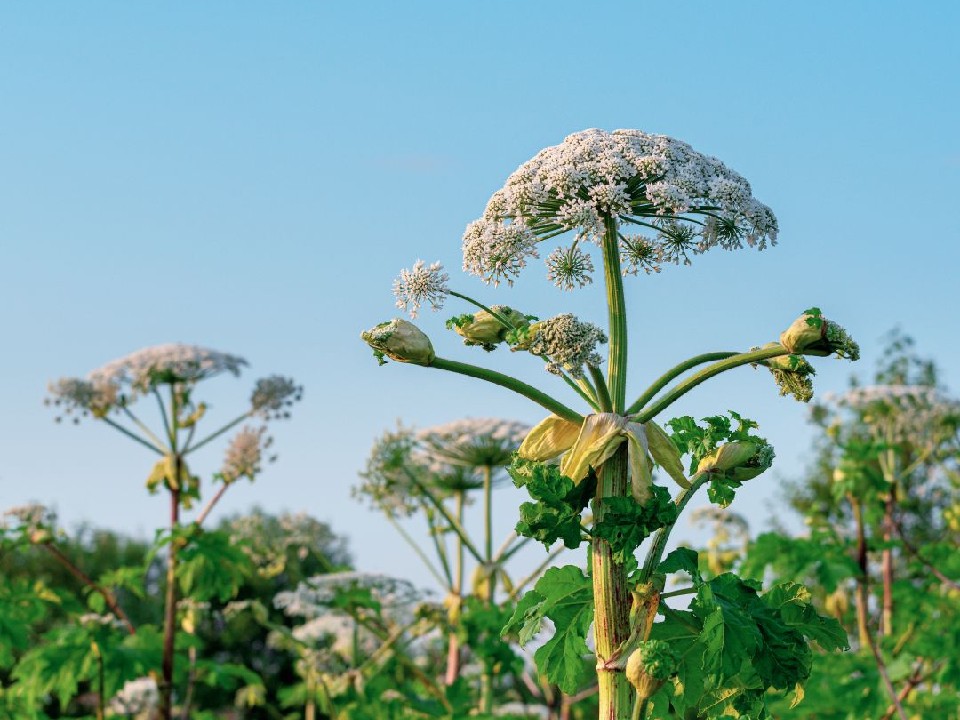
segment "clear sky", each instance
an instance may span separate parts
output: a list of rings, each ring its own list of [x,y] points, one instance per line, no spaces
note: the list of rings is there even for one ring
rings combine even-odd
[[[708,350],[745,348],[772,340],[801,311],[814,303],[849,329],[864,347],[860,367],[819,360],[818,392],[842,388],[851,371],[870,372],[885,332],[899,325],[943,366],[947,383],[960,384],[956,200],[960,190],[958,5],[954,3],[828,2],[405,2],[3,3],[0,7],[0,353],[0,508],[33,500],[55,505],[68,526],[82,520],[148,536],[164,516],[163,502],[142,487],[153,458],[101,424],[57,425],[42,402],[49,379],[80,374],[143,346],[179,340],[244,355],[253,367],[245,377],[209,383],[213,420],[241,407],[257,375],[292,374],[307,387],[293,420],[274,428],[280,458],[256,484],[233,487],[222,509],[307,510],[348,536],[359,567],[427,579],[387,525],[348,496],[372,440],[399,418],[421,427],[465,416],[505,416],[536,423],[544,412],[503,391],[423,369],[392,364],[378,369],[358,332],[395,314],[389,285],[399,269],[420,258],[445,262],[455,288],[545,317],[567,310],[603,322],[600,287],[565,295],[532,266],[513,290],[495,290],[460,272],[460,234],[510,172],[540,149],[584,128],[634,128],[677,136],[742,173],[781,221],[780,245],[764,253],[713,251],[686,267],[629,280],[632,391],[681,358]],[[778,396],[768,373],[743,369],[691,395],[676,411],[703,416],[733,408],[758,420],[779,451],[775,470],[754,482],[733,507],[763,529],[782,478],[799,475],[811,435],[804,406]],[[533,360],[463,348],[442,327],[448,313],[423,315],[421,323],[443,355],[488,364],[562,392]],[[499,530],[511,528],[518,496],[505,488],[499,496]],[[212,450],[200,469],[218,468],[219,455]]]

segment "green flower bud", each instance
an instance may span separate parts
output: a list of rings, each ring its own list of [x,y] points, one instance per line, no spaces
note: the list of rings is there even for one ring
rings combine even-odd
[[[453,318],[448,322],[448,326],[463,337],[465,345],[478,345],[489,351],[493,350],[497,345],[505,341],[507,333],[512,329],[524,327],[529,324],[527,316],[507,306],[495,305],[490,308],[513,327],[508,327],[494,315],[485,310],[481,310],[471,315],[463,315]]]
[[[436,357],[430,339],[413,324],[403,319],[394,319],[387,322],[381,323],[370,330],[361,333],[361,337],[374,351],[375,356],[381,364],[385,364],[384,356],[399,362],[406,362],[428,367]]]
[[[859,346],[841,326],[824,318],[819,308],[814,307],[807,310],[780,335],[780,343],[791,353],[826,356],[836,353],[838,357],[857,361],[860,355]]]
[[[639,644],[637,649],[629,656],[626,667],[626,676],[628,680],[636,689],[638,698],[642,700],[652,697],[672,675],[676,673],[678,666],[678,659],[668,643],[660,640],[647,640]]]
[[[697,473],[716,473],[739,483],[755,478],[771,466],[774,456],[773,448],[764,442],[734,441],[723,445],[702,459],[698,465]]]

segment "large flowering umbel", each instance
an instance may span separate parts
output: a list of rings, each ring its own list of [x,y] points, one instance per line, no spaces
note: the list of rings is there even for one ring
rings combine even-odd
[[[119,388],[129,387],[129,395],[147,392],[161,384],[177,384],[190,385],[219,374],[228,373],[237,376],[248,363],[242,357],[197,346],[174,343],[145,348],[113,361],[90,373],[89,380],[94,383],[103,383],[113,385]]]
[[[697,153],[687,143],[662,135],[652,135],[636,130],[605,131],[592,128],[569,136],[559,145],[546,148],[514,172],[490,200],[482,217],[468,226],[463,238],[464,270],[495,284],[505,281],[511,284],[530,258],[538,257],[538,242],[573,230],[576,235],[574,247],[550,258],[551,276],[563,288],[587,283],[591,266],[576,243],[585,240],[599,242],[608,219],[645,227],[656,267],[662,262],[689,262],[689,256],[716,246],[734,250],[746,244],[761,249],[777,240],[777,221],[769,208],[753,198],[749,182],[715,158]],[[645,250],[648,246],[633,239],[631,247]],[[637,256],[634,268],[646,264]]]

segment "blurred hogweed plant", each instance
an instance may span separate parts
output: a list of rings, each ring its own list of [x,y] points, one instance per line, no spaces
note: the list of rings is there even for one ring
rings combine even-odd
[[[85,378],[63,378],[50,384],[47,403],[59,411],[57,421],[69,417],[76,423],[86,416],[102,422],[160,457],[145,482],[151,494],[166,489],[170,502],[163,649],[160,689],[160,717],[167,720],[171,717],[178,597],[178,556],[189,541],[181,527],[181,510],[191,508],[200,498],[200,479],[190,471],[186,458],[246,422],[258,421],[260,425],[243,427],[228,444],[221,471],[213,476],[221,485],[194,519],[193,526],[198,529],[231,485],[243,478],[253,480],[260,473],[263,461],[275,459],[264,454],[272,442],[265,429],[268,422],[289,417],[292,406],[301,399],[303,388],[287,377],[271,376],[256,380],[246,411],[206,434],[199,431],[209,405],[196,397],[197,386],[202,381],[224,374],[238,376],[248,362],[239,356],[186,344],[166,344],[143,349],[97,368]],[[140,404],[153,400],[159,427],[152,427],[143,419]]]
[[[707,484],[710,501],[726,507],[739,487],[771,466],[774,450],[754,432],[757,424],[738,415],[655,422],[674,402],[711,377],[743,365],[768,367],[782,393],[810,401],[813,369],[804,356],[859,357],[859,347],[844,330],[815,307],[806,311],[773,342],[747,351],[708,352],[687,359],[660,375],[630,403],[627,396],[628,320],[623,276],[660,272],[665,265],[686,265],[707,249],[765,248],[776,243],[779,226],[771,210],[753,197],[749,182],[720,162],[673,138],[630,130],[587,130],[570,136],[524,163],[490,199],[481,218],[469,224],[462,239],[463,269],[488,285],[513,284],[546,241],[563,237],[567,243],[547,255],[548,276],[564,291],[585,287],[601,277],[608,307],[605,328],[563,312],[543,321],[521,309],[484,303],[452,289],[441,264],[419,262],[393,285],[399,306],[414,315],[426,304],[436,311],[450,297],[475,307],[447,322],[467,343],[491,351],[503,346],[536,356],[576,394],[587,409],[578,411],[546,392],[505,373],[437,356],[429,337],[409,321],[394,318],[361,334],[381,364],[390,359],[481,379],[523,395],[551,413],[526,437],[510,470],[516,485],[528,489],[533,501],[522,508],[518,532],[550,544],[560,539],[569,547],[589,544],[589,576],[574,566],[550,569],[522,599],[503,633],[527,642],[540,632],[547,617],[556,629],[534,654],[541,671],[568,693],[580,689],[595,671],[601,720],[645,717],[647,711],[713,718],[725,713],[760,718],[766,690],[799,691],[810,672],[809,663],[793,662],[788,670],[773,670],[767,661],[772,654],[803,654],[811,638],[830,648],[844,646],[845,636],[793,622],[796,615],[819,617],[799,594],[787,601],[783,587],[761,595],[758,588],[727,573],[705,581],[696,569],[695,552],[682,549],[662,558],[675,520],[697,490]],[[670,610],[660,597],[665,575],[682,570],[693,577],[696,598],[688,615]],[[683,637],[671,659],[645,642]],[[667,487],[652,481],[656,465],[680,488],[673,498]],[[776,649],[765,641],[772,632],[792,640]],[[752,627],[745,643],[723,643],[728,634],[740,636]],[[641,544],[653,535],[644,561],[635,556]],[[594,651],[585,640],[592,624]],[[589,523],[581,514],[591,506]]]
[[[368,500],[383,513],[423,562],[444,591],[447,623],[447,660],[444,682],[452,686],[460,676],[468,648],[460,642],[464,632],[462,621],[466,598],[475,598],[481,605],[468,605],[470,610],[495,607],[498,585],[508,594],[514,593],[515,587],[504,565],[528,541],[512,534],[494,551],[493,522],[493,487],[507,475],[502,471],[510,464],[517,449],[530,430],[528,425],[510,420],[470,418],[416,431],[401,426],[384,434],[375,444],[354,496]],[[482,492],[483,535],[479,543],[466,531],[465,512],[473,491]],[[404,528],[400,521],[417,513],[423,514],[433,549],[423,549]],[[485,662],[482,673],[482,694],[490,702],[493,695],[498,663]],[[465,582],[467,556],[475,564],[470,585]],[[453,537],[453,549],[449,547],[447,536]]]
[[[305,621],[291,629],[278,625],[268,640],[272,647],[294,653],[297,658],[296,669],[304,684],[304,718],[314,718],[318,709],[327,715],[335,715],[333,703],[337,699],[362,689],[365,678],[376,674],[388,659],[401,658],[414,668],[410,647],[422,635],[425,625],[420,607],[424,596],[407,581],[384,575],[351,571],[344,571],[309,578],[292,591],[276,593],[273,604],[288,617]],[[433,690],[442,695],[438,687]]]

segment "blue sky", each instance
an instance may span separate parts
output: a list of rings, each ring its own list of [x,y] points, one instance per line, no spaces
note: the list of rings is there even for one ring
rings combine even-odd
[[[818,304],[862,341],[861,367],[819,360],[818,390],[841,389],[851,371],[870,372],[885,332],[897,325],[916,337],[920,352],[937,358],[955,388],[960,380],[956,276],[960,253],[953,213],[960,185],[958,11],[955,3],[766,3],[512,2],[8,3],[0,6],[0,316],[3,325],[0,507],[32,500],[55,504],[66,524],[83,520],[146,536],[163,516],[162,502],[142,489],[152,458],[102,425],[57,426],[42,401],[48,380],[80,374],[140,347],[176,340],[243,354],[253,367],[243,379],[210,382],[213,420],[241,406],[255,377],[276,372],[293,375],[307,388],[291,422],[274,428],[280,458],[255,485],[231,489],[223,509],[307,510],[348,535],[359,566],[427,579],[382,521],[348,497],[372,439],[399,419],[421,427],[465,416],[505,416],[536,423],[543,413],[521,399],[458,378],[395,364],[377,368],[358,332],[395,314],[389,285],[399,269],[419,258],[444,261],[457,289],[546,316],[570,310],[599,323],[605,316],[598,288],[565,295],[532,266],[513,290],[495,290],[460,272],[460,235],[511,171],[539,150],[584,127],[635,128],[677,136],[743,173],[781,221],[780,245],[764,253],[714,251],[686,267],[628,281],[633,392],[669,365],[701,350],[743,348],[772,340],[805,307]],[[744,369],[688,396],[676,412],[701,416],[733,408],[757,419],[778,450],[778,463],[734,505],[760,530],[783,478],[799,474],[811,435],[804,406],[778,397],[768,375]],[[548,388],[553,378],[520,358],[464,349],[441,328],[449,312],[421,318],[442,355],[496,366]],[[509,530],[518,496],[506,488],[499,493],[499,529]],[[211,472],[220,462],[215,450],[204,461]]]

